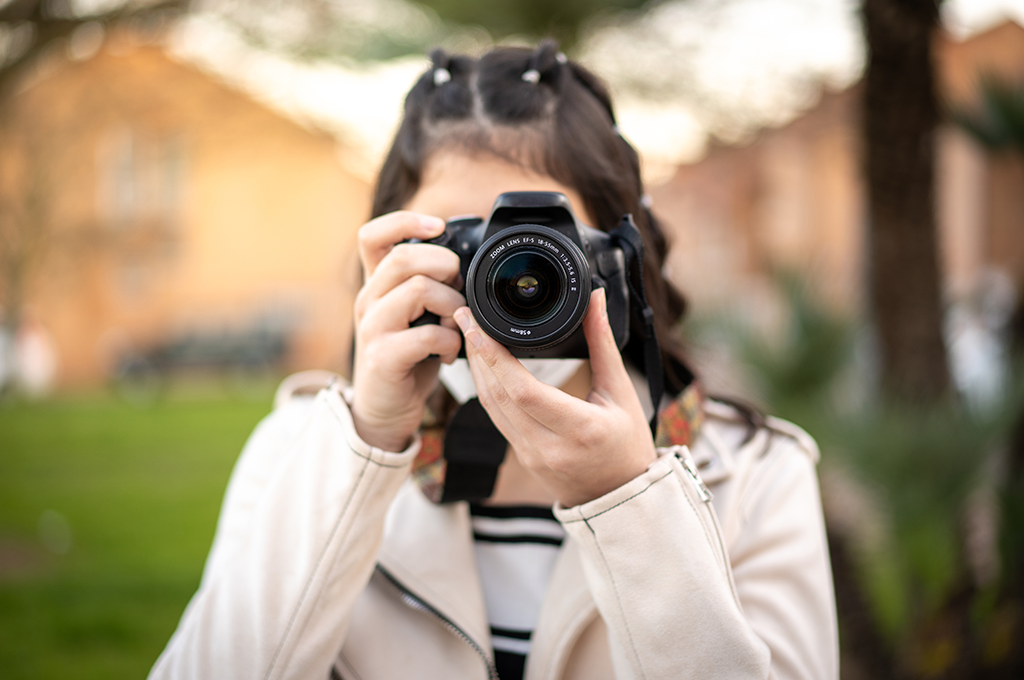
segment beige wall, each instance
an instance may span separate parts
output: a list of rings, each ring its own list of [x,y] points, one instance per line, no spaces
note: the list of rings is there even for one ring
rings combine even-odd
[[[59,57],[18,97],[19,124],[36,142],[24,145],[23,165],[37,167],[46,180],[37,184],[47,199],[45,220],[53,232],[44,260],[34,271],[28,297],[32,310],[54,336],[60,360],[60,381],[65,386],[95,384],[107,378],[113,358],[127,346],[143,347],[181,331],[237,328],[267,314],[294,320],[295,334],[288,368],[319,367],[344,368],[349,348],[352,297],[359,279],[353,237],[369,212],[370,186],[343,170],[336,142],[328,135],[302,128],[191,67],[173,62],[158,47],[134,45],[122,36],[89,61],[73,62]]]
[[[848,308],[858,303],[860,273],[863,260],[862,234],[863,208],[860,187],[854,100],[857,90],[825,96],[814,112],[780,129],[764,131],[755,142],[742,148],[714,147],[705,159],[694,165],[682,167],[668,183],[652,190],[655,211],[666,225],[670,240],[669,274],[674,283],[691,298],[697,311],[709,311],[728,301],[747,298],[756,306],[768,292],[769,277],[774,273],[799,272],[812,281],[819,293],[836,306]]]
[[[666,224],[672,246],[669,258],[669,277],[692,299],[696,310],[711,310],[726,302],[747,301],[751,307],[771,302],[770,275],[776,271],[796,271],[810,281],[815,292],[839,310],[859,310],[865,275],[865,192],[861,169],[859,114],[861,89],[857,86],[841,93],[825,93],[813,109],[783,127],[762,131],[753,142],[741,148],[713,147],[702,161],[680,168],[667,183],[652,190],[656,212]],[[938,133],[936,197],[946,289],[951,299],[970,295],[990,268],[999,268],[1024,285],[1024,167],[1019,158],[986,152],[959,130],[944,124]],[[962,43],[943,37],[935,44],[942,100],[970,106],[977,98],[978,73],[990,73],[1020,83],[1024,82],[1024,29],[1010,22]]]

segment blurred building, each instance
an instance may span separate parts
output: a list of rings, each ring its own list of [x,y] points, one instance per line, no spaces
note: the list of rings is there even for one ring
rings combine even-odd
[[[670,278],[693,300],[696,310],[707,310],[726,302],[747,301],[749,308],[771,303],[770,277],[777,272],[796,272],[808,279],[825,301],[847,312],[860,309],[865,277],[865,190],[861,167],[860,132],[860,86],[843,91],[824,93],[816,107],[781,128],[763,130],[753,141],[740,147],[715,146],[697,163],[681,166],[667,183],[653,190],[654,210],[666,222],[673,245],[667,265]],[[944,123],[938,134],[936,196],[947,295],[952,302],[974,296],[996,270],[1007,274],[1021,290],[1024,285],[1024,167],[1019,156],[989,154],[957,127]],[[993,77],[1024,84],[1024,27],[1008,22],[959,43],[946,35],[937,38],[936,57],[940,95],[947,104],[973,109],[979,102],[979,82],[984,77]]]
[[[9,142],[0,163],[4,206],[27,236],[21,242],[24,279],[6,274],[2,286],[21,285],[28,310],[53,338],[62,386],[95,385],[105,380],[129,357],[155,356],[174,343],[228,347],[249,336],[281,339],[262,359],[280,360],[284,368],[345,367],[350,347],[352,300],[359,281],[354,235],[369,213],[370,186],[345,169],[345,150],[332,135],[295,123],[193,67],[173,60],[161,47],[116,34],[86,59],[54,54],[17,96],[4,136]]]

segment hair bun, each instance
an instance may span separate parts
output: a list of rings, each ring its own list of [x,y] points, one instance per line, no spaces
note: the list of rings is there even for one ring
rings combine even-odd
[[[545,79],[551,80],[557,69],[568,62],[564,54],[560,52],[556,41],[548,39],[541,42],[529,59],[527,69],[521,76],[523,81],[536,84]]]
[[[450,69],[452,57],[445,52],[442,48],[437,47],[430,52],[429,57],[432,63],[432,80],[434,87],[439,87],[452,80],[452,75]]]
[[[448,70],[452,57],[446,53],[444,49],[440,47],[435,47],[428,55],[434,69],[441,69]]]

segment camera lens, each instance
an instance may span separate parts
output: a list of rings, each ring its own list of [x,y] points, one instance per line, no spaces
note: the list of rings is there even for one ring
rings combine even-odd
[[[515,284],[518,289],[519,294],[524,297],[531,297],[535,295],[539,288],[539,282],[531,274],[524,274]]]
[[[591,274],[586,256],[571,238],[554,229],[538,224],[524,223],[503,227],[483,241],[475,253],[465,276],[467,303],[484,331],[510,349],[514,356],[560,356],[555,347],[575,334],[586,311],[591,289]]]
[[[541,323],[547,319],[558,309],[563,290],[557,264],[546,254],[531,249],[514,253],[503,260],[492,271],[492,290],[497,307],[514,322],[525,325]]]

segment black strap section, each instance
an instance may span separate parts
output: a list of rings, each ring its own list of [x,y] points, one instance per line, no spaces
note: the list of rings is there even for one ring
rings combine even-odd
[[[550,506],[522,505],[503,505],[499,506],[483,505],[476,503],[470,503],[470,516],[475,517],[483,517],[501,519],[518,519],[523,518],[547,520],[553,523],[558,523]]]
[[[656,436],[658,411],[664,392],[664,376],[661,353],[654,327],[654,313],[646,301],[643,279],[644,244],[640,233],[631,215],[627,214],[622,219],[618,227],[609,233],[617,245],[623,249],[627,260],[627,279],[631,300],[631,308],[635,308],[644,328],[644,351],[645,371],[654,412],[650,422],[652,436]]]
[[[524,677],[526,656],[522,654],[500,650],[494,650],[495,662],[500,680],[520,680]]]
[[[561,546],[564,539],[549,536],[530,534],[514,535],[487,534],[480,532],[474,532],[473,537],[474,541],[485,543],[519,544],[542,545]]]
[[[477,398],[473,398],[461,405],[457,410],[447,428],[444,443],[444,457],[447,463],[441,503],[445,503],[465,500],[476,501],[489,497],[493,491],[498,469],[504,459],[507,447],[506,439],[495,426]]]

